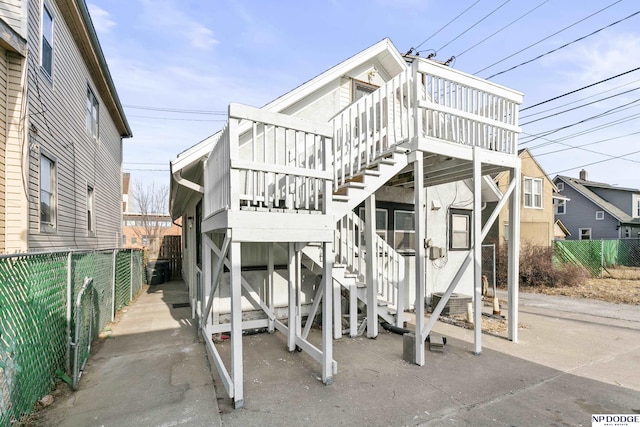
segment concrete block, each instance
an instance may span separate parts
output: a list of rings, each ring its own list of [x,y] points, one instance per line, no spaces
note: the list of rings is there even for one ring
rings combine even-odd
[[[412,364],[416,364],[415,355],[415,342],[416,340],[415,333],[411,332],[403,334],[403,359],[407,362]]]

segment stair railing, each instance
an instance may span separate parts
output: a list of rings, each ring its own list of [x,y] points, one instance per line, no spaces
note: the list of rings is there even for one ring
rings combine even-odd
[[[366,283],[366,257],[367,247],[364,237],[365,224],[355,213],[351,212],[337,223],[337,229],[335,245],[336,257],[336,262],[345,266],[348,270],[357,275],[357,280]],[[405,262],[404,257],[400,254],[381,237],[377,233],[373,243],[373,251],[378,255],[377,264],[377,295],[379,299],[385,301],[391,306],[395,306],[399,314],[403,310],[402,299],[399,295],[401,293],[404,281],[404,270]]]

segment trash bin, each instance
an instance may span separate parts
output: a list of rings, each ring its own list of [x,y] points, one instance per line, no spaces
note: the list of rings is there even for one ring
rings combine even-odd
[[[164,260],[158,259],[156,262],[156,270],[158,270],[161,277],[162,283],[170,281],[171,277],[170,272],[170,265],[168,260]]]
[[[168,261],[163,261],[159,260],[157,261],[151,261],[147,262],[146,268],[147,276],[147,283],[150,285],[156,285],[164,283],[167,279],[166,280],[167,275],[165,272],[165,268],[168,269]]]

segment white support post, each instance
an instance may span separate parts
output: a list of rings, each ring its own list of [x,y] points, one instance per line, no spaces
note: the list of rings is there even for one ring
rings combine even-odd
[[[288,304],[288,351],[294,351],[296,347],[296,322],[297,318],[296,313],[296,285],[295,248],[294,243],[289,243],[288,254],[288,295],[289,299]]]
[[[479,355],[482,349],[482,282],[481,249],[482,241],[481,202],[482,202],[481,191],[482,178],[481,165],[482,165],[478,147],[473,147],[473,245],[474,275],[474,354]]]
[[[423,156],[422,152],[415,152],[414,171],[415,228],[415,284],[416,288],[415,310],[415,363],[420,366],[423,366],[425,362],[425,345],[421,335],[424,325],[425,286],[426,282],[425,273],[425,250],[424,246],[426,221],[424,179]]]
[[[274,274],[275,270],[274,261],[274,245],[271,241],[268,245],[268,268],[266,292],[267,292],[267,303],[272,313],[275,311],[274,298]],[[270,318],[268,322],[268,331],[273,334],[275,327],[274,320]]]
[[[72,268],[73,252],[69,252],[67,256],[67,287],[66,291],[67,293],[66,316],[66,335],[67,339],[66,356],[66,371],[67,373],[71,372],[71,344],[72,340],[71,331],[72,309],[73,303],[73,283]]]
[[[302,334],[302,303],[301,305],[302,297],[302,279],[301,275],[302,265],[302,254],[300,250],[294,245],[295,249],[295,279],[296,297],[296,301],[295,334],[296,337],[300,337]]]
[[[367,307],[367,337],[372,338],[376,338],[378,334],[378,319],[377,306],[378,284],[377,251],[375,246],[376,206],[375,195],[371,194],[365,201],[365,217],[366,239],[366,285],[367,293],[366,297]]]
[[[510,198],[509,211],[508,261],[508,338],[514,342],[518,342],[518,301],[519,279],[519,262],[520,240],[520,196],[521,192],[520,183],[521,172],[520,164],[511,170],[511,180],[516,182]]]
[[[324,384],[329,385],[333,384],[333,372],[332,341],[331,333],[332,329],[332,302],[329,296],[332,289],[332,261],[334,257],[332,249],[332,243],[323,243],[323,277],[321,286],[324,286],[324,300],[322,306],[322,379]]]
[[[231,276],[230,278],[231,284],[231,376],[233,383],[233,391],[234,407],[238,409],[243,407],[243,363],[242,328],[242,312],[241,301],[242,297],[241,274],[241,242],[231,242],[229,252],[231,264]]]

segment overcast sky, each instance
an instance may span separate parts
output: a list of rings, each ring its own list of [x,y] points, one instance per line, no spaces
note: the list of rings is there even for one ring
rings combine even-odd
[[[528,61],[533,61],[489,79],[524,93],[524,108],[640,66],[640,14],[624,19],[640,10],[640,3],[633,0],[527,0],[365,0],[279,0],[87,0],[92,19],[134,135],[124,142],[124,171],[131,172],[133,181],[169,183],[169,160],[223,127],[228,103],[237,102],[259,107],[388,36],[402,54],[414,47],[424,56],[435,50],[437,59],[444,61],[455,55],[452,67],[485,78]],[[557,174],[576,176],[581,168],[587,169],[591,180],[640,189],[640,70],[570,95],[521,112],[522,133],[520,147],[529,148],[551,178]],[[611,98],[565,113],[556,113],[607,97]],[[571,43],[600,29],[597,33]]]

